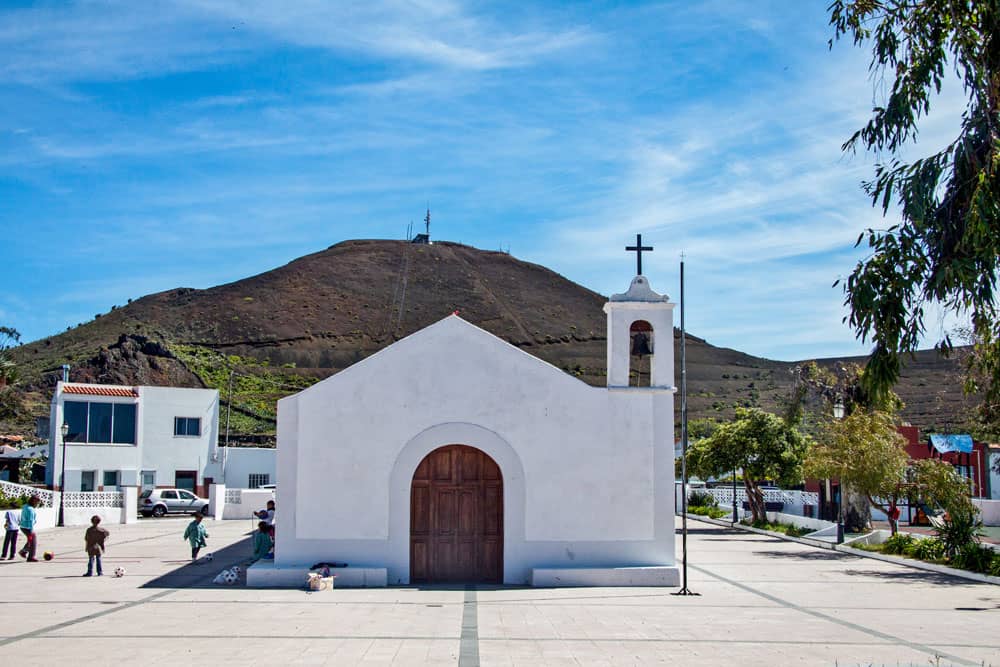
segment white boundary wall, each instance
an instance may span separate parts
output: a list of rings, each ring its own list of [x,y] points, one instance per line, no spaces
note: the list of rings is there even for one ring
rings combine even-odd
[[[1000,500],[973,499],[973,503],[980,509],[981,515],[981,519],[984,525],[989,526],[1000,526]]]
[[[138,520],[137,512],[138,492],[137,487],[124,487],[122,491],[114,492],[67,492],[63,500],[60,493],[22,485],[18,485],[4,482],[1,488],[5,493],[18,495],[27,494],[38,495],[42,500],[42,505],[36,509],[37,515],[37,531],[45,530],[57,527],[60,501],[64,501],[64,525],[69,526],[84,526],[90,524],[92,516],[99,515],[105,524],[122,524],[133,523]]]

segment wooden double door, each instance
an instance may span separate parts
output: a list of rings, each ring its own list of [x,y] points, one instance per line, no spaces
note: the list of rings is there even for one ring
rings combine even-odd
[[[496,463],[482,451],[465,445],[449,445],[433,451],[425,457],[416,470],[411,484],[410,547],[410,583],[502,583],[503,567],[503,493],[501,472]]]

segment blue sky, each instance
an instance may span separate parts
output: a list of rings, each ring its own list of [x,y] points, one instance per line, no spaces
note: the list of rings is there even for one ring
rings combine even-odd
[[[863,255],[852,246],[862,229],[888,226],[858,186],[871,172],[871,158],[843,156],[840,144],[863,123],[879,89],[867,76],[867,53],[844,42],[829,51],[826,2],[494,3],[427,0],[353,3],[224,1],[15,3],[7,0],[0,11],[0,189],[0,320],[33,341],[143,295],[180,286],[203,288],[257,274],[349,238],[401,238],[431,204],[433,237],[491,249],[504,248],[604,294],[623,291],[634,273],[634,257],[623,250],[639,234],[656,249],[642,258],[653,287],[677,299],[679,253],[686,253],[687,329],[712,343],[771,358],[791,360],[866,352],[843,323],[842,293],[830,285]],[[957,132],[961,99],[948,97],[923,127],[920,150],[936,149]],[[933,316],[927,331],[931,342],[951,321]]]

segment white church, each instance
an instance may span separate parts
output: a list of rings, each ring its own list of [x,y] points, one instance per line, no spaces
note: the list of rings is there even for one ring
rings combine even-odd
[[[309,567],[320,562],[348,564],[335,570],[337,587],[451,583],[483,583],[546,586],[677,586],[674,533],[674,415],[673,302],[651,290],[646,277],[637,274],[626,293],[612,296],[607,305],[607,387],[593,387],[452,314],[278,404],[277,531],[274,561],[260,561],[248,570],[249,586],[301,586]],[[630,386],[630,366],[637,337],[649,363],[648,386]]]

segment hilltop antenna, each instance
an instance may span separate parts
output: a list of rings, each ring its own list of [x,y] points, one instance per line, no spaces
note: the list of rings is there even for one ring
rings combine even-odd
[[[425,222],[425,231],[429,241],[429,229],[431,217],[430,216],[429,203],[428,205],[424,222]]]

